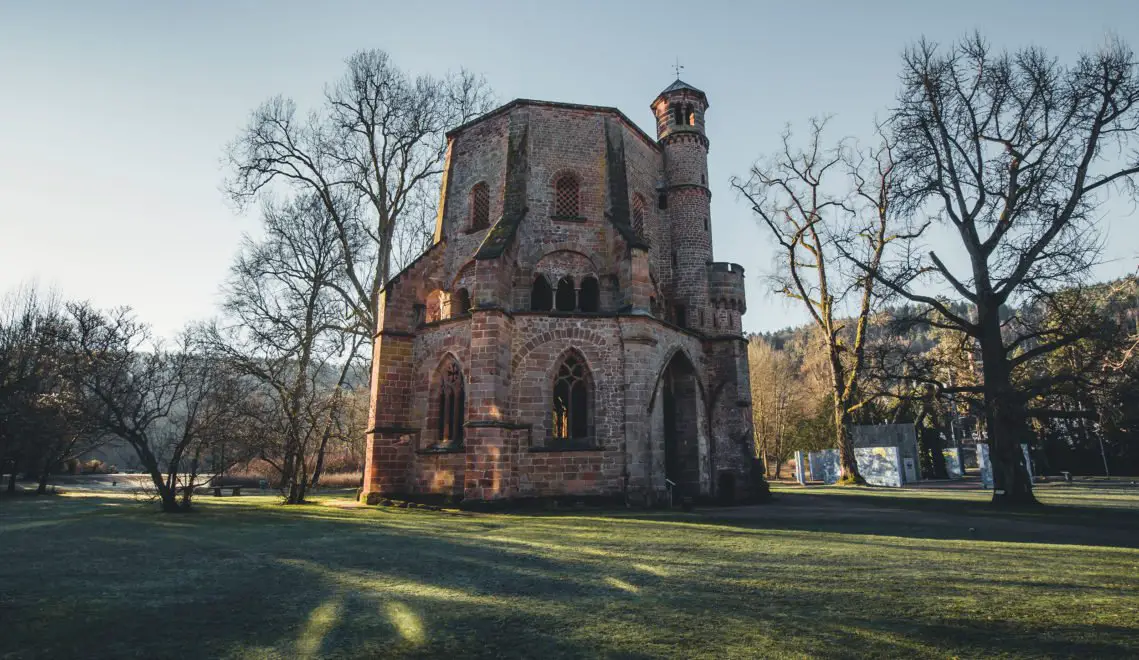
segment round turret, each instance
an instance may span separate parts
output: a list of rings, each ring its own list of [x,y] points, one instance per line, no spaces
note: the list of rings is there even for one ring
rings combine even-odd
[[[705,132],[705,118],[708,102],[705,93],[678,79],[659,94],[651,105],[657,120],[657,134],[664,158],[664,177],[661,188],[665,203],[662,213],[670,239],[671,250],[665,282],[672,295],[672,321],[679,325],[702,330],[711,330],[715,324],[708,294],[708,266],[712,260],[712,247],[710,213],[710,193],[707,183],[707,154],[709,145]]]

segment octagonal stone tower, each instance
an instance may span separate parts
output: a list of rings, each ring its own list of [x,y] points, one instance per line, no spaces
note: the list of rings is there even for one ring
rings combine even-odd
[[[652,101],[657,137],[646,134],[616,108],[518,99],[450,132],[434,245],[386,284],[379,297],[373,359],[372,398],[364,492],[370,495],[479,502],[546,497],[597,497],[645,504],[689,498],[740,501],[755,496],[748,365],[740,318],[745,309],[743,268],[713,261],[705,124],[707,96],[678,79]]]

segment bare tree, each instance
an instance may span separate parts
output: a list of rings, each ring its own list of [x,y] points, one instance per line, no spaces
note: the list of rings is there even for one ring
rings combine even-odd
[[[45,492],[51,471],[64,462],[97,447],[103,438],[86,426],[79,400],[67,377],[71,326],[58,296],[53,293],[43,293],[34,284],[26,284],[9,293],[0,304],[0,457],[8,457],[14,466],[8,490],[14,490],[16,473],[21,464],[26,474],[37,473],[39,480],[39,493]]]
[[[779,479],[782,463],[791,455],[787,439],[791,426],[791,418],[801,410],[802,388],[798,376],[798,366],[786,351],[778,351],[760,337],[751,337],[748,346],[749,371],[758,376],[751,381],[753,426],[757,448],[767,467],[768,473]]]
[[[801,302],[825,340],[830,369],[835,436],[846,483],[865,483],[859,472],[848,427],[853,412],[866,403],[859,388],[864,359],[867,325],[877,296],[874,277],[844,268],[841,253],[857,253],[871,271],[878,269],[886,243],[900,238],[889,233],[895,165],[889,143],[864,153],[847,149],[842,145],[827,149],[822,143],[826,120],[812,120],[807,146],[800,150],[793,147],[790,129],[783,134],[783,149],[766,162],[753,165],[748,180],[733,179],[733,187],[749,200],[753,211],[779,244],[778,271],[775,277],[777,293]]]
[[[910,219],[946,229],[966,263],[957,269],[944,249],[923,249],[933,237],[920,226],[888,270],[854,256],[854,261],[893,293],[921,306],[931,323],[957,331],[977,341],[982,367],[981,391],[994,468],[994,503],[1021,504],[1035,502],[1020,446],[1031,441],[1027,405],[1032,392],[1017,385],[1018,374],[1035,359],[1084,337],[1084,327],[1074,322],[1035,324],[1023,314],[1006,314],[1010,307],[1029,311],[1044,301],[1058,311],[1066,306],[1053,295],[1085,280],[1099,250],[1096,229],[1099,210],[1111,191],[1123,188],[1134,194],[1139,157],[1135,150],[1139,126],[1139,84],[1131,50],[1116,41],[1066,67],[1037,48],[997,54],[977,35],[946,48],[922,41],[905,52],[901,89],[890,123],[898,160],[898,192]],[[959,296],[971,305],[972,314],[958,313],[948,303],[948,295]]]
[[[239,370],[259,383],[262,420],[267,427],[257,454],[279,473],[286,503],[304,503],[306,491],[318,475],[324,450],[335,429],[337,411],[342,407],[339,392],[344,387],[354,361],[359,359],[363,338],[341,330],[352,309],[338,292],[345,277],[344,258],[337,220],[317,195],[310,195],[282,205],[265,204],[263,215],[264,236],[256,241],[246,236],[242,251],[231,270],[222,320],[204,329],[210,345]]]
[[[432,213],[446,153],[446,131],[490,110],[493,101],[485,81],[464,70],[441,78],[423,76],[413,79],[397,68],[383,50],[360,51],[348,58],[345,77],[326,88],[323,107],[307,116],[299,116],[294,102],[282,97],[271,98],[253,112],[249,124],[227,150],[231,175],[224,186],[231,198],[241,206],[256,198],[269,199],[274,183],[287,192],[318,200],[333,223],[342,255],[342,287],[337,290],[352,313],[345,329],[370,338],[375,326],[376,294],[392,275],[393,259],[408,261],[425,242],[424,221]]]
[[[125,308],[103,313],[86,304],[69,304],[68,309],[75,326],[70,371],[94,429],[103,434],[117,437],[132,447],[149,475],[165,513],[189,510],[193,493],[198,484],[200,459],[230,425],[239,403],[247,396],[233,372],[227,369],[224,362],[202,352],[189,333],[182,334],[174,351],[169,349]]]

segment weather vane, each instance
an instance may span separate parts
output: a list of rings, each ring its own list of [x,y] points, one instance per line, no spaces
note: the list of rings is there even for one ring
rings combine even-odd
[[[679,58],[677,58],[674,68],[677,80],[679,80],[680,71],[684,69],[683,65],[679,64]]]

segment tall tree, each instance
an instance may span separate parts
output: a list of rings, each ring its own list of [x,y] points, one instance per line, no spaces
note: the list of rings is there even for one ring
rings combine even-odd
[[[1031,441],[1027,406],[1032,393],[1016,385],[1018,373],[1039,357],[1082,338],[1084,329],[1073,323],[1032,324],[1006,312],[1009,306],[1027,309],[1086,278],[1098,252],[1096,222],[1112,190],[1135,192],[1135,177],[1139,172],[1139,82],[1132,51],[1115,41],[1065,67],[1037,47],[998,54],[978,35],[945,48],[923,41],[908,49],[903,56],[902,87],[890,123],[897,150],[899,199],[905,200],[906,216],[922,224],[887,270],[856,256],[852,260],[895,294],[919,305],[932,321],[975,339],[981,357],[984,410],[994,469],[994,503],[1019,504],[1035,502],[1020,446]],[[947,303],[949,294],[963,298],[972,306],[969,315],[957,312]],[[946,241],[965,258],[959,268],[947,254]],[[934,236],[926,227],[948,230]],[[925,249],[936,239],[939,249]]]
[[[863,367],[867,325],[877,298],[874,277],[845,268],[839,256],[843,251],[857,254],[872,272],[878,268],[886,243],[899,238],[889,232],[895,166],[888,141],[868,152],[853,151],[841,145],[829,149],[822,143],[826,121],[814,119],[805,148],[793,147],[790,129],[783,134],[783,149],[765,162],[753,165],[748,180],[733,179],[733,187],[749,200],[753,211],[780,247],[775,278],[777,293],[801,302],[823,337],[829,364],[835,439],[846,483],[865,483],[859,472],[848,427],[852,413],[865,403],[859,387]]]
[[[339,292],[344,276],[344,257],[338,232],[338,221],[317,195],[310,195],[282,205],[264,204],[262,238],[246,237],[227,284],[223,319],[204,329],[210,346],[248,377],[260,383],[263,421],[271,432],[266,434],[258,455],[278,471],[287,503],[303,503],[314,472],[320,474],[313,458],[321,456],[335,428],[337,413],[343,406],[338,391],[343,388],[363,342],[359,335],[343,333],[341,325],[351,310]]]
[[[445,132],[491,109],[492,96],[484,80],[466,71],[438,78],[429,76],[412,78],[395,66],[383,50],[367,50],[350,56],[344,77],[326,88],[323,106],[306,116],[299,116],[294,102],[280,95],[265,102],[253,112],[248,125],[226,149],[231,173],[224,187],[239,206],[258,198],[271,200],[274,189],[319,200],[334,226],[342,258],[343,287],[337,290],[352,313],[345,329],[369,338],[374,330],[377,293],[392,275],[393,258],[410,259],[431,239],[425,224],[431,221],[446,152]]]

